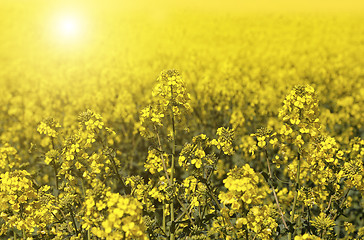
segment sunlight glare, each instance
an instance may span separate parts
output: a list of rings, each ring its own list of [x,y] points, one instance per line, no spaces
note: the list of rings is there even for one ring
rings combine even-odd
[[[63,16],[59,18],[58,22],[57,27],[59,34],[60,35],[66,38],[74,38],[80,35],[80,30],[81,32],[80,26],[81,28],[79,19],[76,18],[72,16]]]

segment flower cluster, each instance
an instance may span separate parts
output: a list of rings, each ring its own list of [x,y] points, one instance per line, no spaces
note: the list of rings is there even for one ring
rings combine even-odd
[[[177,120],[181,120],[182,114],[191,111],[191,107],[189,103],[190,97],[186,90],[184,81],[181,76],[179,72],[175,70],[165,70],[167,71],[162,71],[157,79],[157,83],[153,91],[153,97],[152,104],[145,108],[141,110],[140,119],[139,117],[140,122],[138,128],[142,136],[149,138],[154,136],[156,131],[156,127],[163,127],[163,122],[166,116],[170,116],[174,124],[175,119]]]
[[[319,135],[320,129],[320,122],[318,116],[319,112],[318,107],[318,101],[314,90],[312,86],[306,85],[307,86],[297,85],[287,96],[283,102],[283,106],[279,111],[279,118],[283,120],[284,124],[281,129],[280,132],[281,135],[288,137],[294,141],[295,145],[301,148],[305,142],[305,138],[313,138]]]
[[[61,126],[58,121],[53,118],[46,118],[39,124],[37,130],[40,134],[44,134],[50,137],[51,137],[55,138],[58,134],[58,131]]]
[[[216,145],[218,149],[221,149],[226,155],[230,155],[234,154],[234,149],[232,143],[233,143],[234,135],[234,129],[231,129],[222,127],[217,129],[217,133],[215,134],[219,137],[217,139],[213,139],[211,142],[212,145]]]
[[[343,151],[339,154],[338,158],[341,158],[345,160],[342,170],[340,171],[339,176],[346,178],[346,182],[349,186],[354,187],[361,192],[362,196],[364,195],[364,166],[363,160],[364,156],[364,140],[357,137],[351,140],[349,149],[345,151],[346,155]]]
[[[246,224],[248,229],[252,230],[255,234],[256,237],[263,239],[271,239],[272,236],[278,226],[278,225],[275,219],[277,215],[275,210],[271,207],[273,206],[263,205],[265,206],[255,206],[250,209],[246,219],[244,219],[244,217],[242,222]]]
[[[306,233],[302,235],[299,235],[295,236],[294,240],[321,240],[321,238],[317,236]]]
[[[45,154],[45,159],[44,161],[47,165],[52,164],[58,164],[59,158],[60,158],[60,154],[57,150],[53,149],[52,149]]]
[[[314,88],[308,85],[306,86],[298,85],[288,94],[283,102],[283,106],[279,112],[279,117],[285,122],[291,125],[297,125],[306,130],[308,126],[313,123],[318,122],[317,118],[318,110],[318,101],[316,97]]]
[[[171,186],[171,182],[167,180],[168,179],[164,176],[162,176],[157,179],[149,180],[148,184],[150,184],[152,186],[148,194],[149,194],[151,198],[155,199],[162,203],[163,202],[167,202],[171,201],[172,198],[176,196],[176,192],[172,192],[173,188],[169,187]]]
[[[0,169],[11,169],[15,167],[19,167],[20,163],[20,158],[17,153],[17,150],[13,147],[9,145],[11,144],[5,143],[4,145],[0,147]]]
[[[186,143],[181,151],[178,161],[179,165],[183,167],[187,170],[189,166],[193,166],[197,169],[201,169],[201,167],[204,167],[211,166],[215,163],[216,159],[215,160],[214,154],[206,154],[206,151],[208,147],[212,144],[208,137],[204,134],[201,134],[192,138],[192,143]]]
[[[145,121],[149,120],[154,124],[157,126],[163,126],[162,121],[165,115],[164,114],[164,113],[159,112],[158,109],[154,108],[153,109],[152,105],[141,110],[140,116],[140,120],[141,124],[144,124]]]
[[[208,190],[206,186],[206,185],[201,182],[199,182],[197,178],[193,176],[190,176],[185,179],[184,180],[182,184],[184,189],[184,197],[190,202],[192,208],[193,207],[197,207],[203,205],[203,206],[207,204],[208,196],[207,192]]]
[[[97,227],[101,225],[104,220],[104,216],[106,209],[108,199],[106,195],[111,190],[108,188],[99,180],[95,179],[92,183],[93,189],[87,189],[85,198],[84,211],[85,212],[82,218],[83,222],[82,227],[87,230],[91,229],[97,233]]]
[[[151,173],[152,174],[154,174],[158,172],[162,172],[163,170],[168,171],[169,164],[168,155],[165,153],[161,153],[159,152],[155,149],[148,151],[148,155],[146,160],[144,164],[145,169]]]
[[[274,148],[277,145],[278,141],[277,137],[275,136],[277,135],[274,131],[272,134],[272,131],[265,128],[259,128],[256,133],[250,135],[250,137],[254,137],[256,139],[256,143],[254,144],[251,143],[250,145],[249,152],[253,157],[255,156],[255,152],[259,150],[266,149],[267,145],[267,143],[271,144]],[[275,158],[273,161],[275,162],[279,162],[279,157],[277,154]]]
[[[228,191],[225,193],[223,192],[218,195],[224,205],[231,205],[231,209],[234,211],[238,211],[244,209],[250,204],[256,205],[261,203],[263,199],[267,196],[268,186],[264,185],[265,182],[262,179],[248,164],[247,164],[240,168],[236,167],[230,170],[227,178],[223,180],[224,184]]]
[[[125,197],[120,195],[116,193],[107,192],[106,196],[108,200],[106,205],[99,206],[99,209],[107,208],[107,218],[103,220],[101,227],[92,228],[92,232],[98,237],[101,238],[114,239],[114,240],[126,238],[129,239],[147,239],[145,232],[145,227],[143,222],[142,213],[142,204],[134,198],[130,197]]]
[[[313,139],[313,144],[309,148],[309,153],[306,158],[307,162],[310,167],[309,171],[311,181],[318,185],[327,185],[329,182],[336,185],[337,189],[339,187],[337,184],[340,179],[337,179],[336,173],[338,172],[339,160],[337,155],[340,155],[337,144],[334,138],[327,136],[320,136]]]
[[[0,175],[0,209],[1,217],[5,222],[1,227],[0,235],[6,233],[8,229],[14,228],[29,234],[39,231],[40,232],[45,230],[47,225],[53,222],[54,219],[51,213],[54,209],[53,204],[55,200],[53,196],[46,192],[51,188],[48,186],[44,186],[36,189],[30,178],[30,174],[24,170],[17,170],[12,172],[7,172]]]
[[[62,153],[63,157],[60,166],[59,174],[64,175],[68,178],[71,178],[70,171],[75,163],[75,159],[80,151],[80,143],[81,139],[79,135],[75,134],[66,139],[64,148],[62,149]]]
[[[257,146],[260,148],[264,148],[267,144],[268,140],[270,144],[275,145],[278,141],[279,140],[275,137],[276,135],[276,133],[272,133],[272,131],[264,128],[259,128],[255,134],[252,134],[249,136],[256,137],[257,142]]]
[[[81,137],[85,139],[86,140],[84,144],[86,148],[92,146],[90,145],[96,141],[96,135],[104,126],[104,122],[102,121],[102,117],[98,114],[94,112],[89,109],[87,109],[87,111],[81,113],[78,118],[79,122],[80,130]]]
[[[317,189],[306,187],[301,187],[301,188],[298,192],[298,197],[299,201],[303,202],[304,206],[311,207],[312,207],[319,204],[321,196],[317,190]]]
[[[153,96],[158,98],[158,105],[163,109],[162,112],[167,112],[168,108],[172,108],[174,116],[178,117],[182,114],[182,110],[186,111],[190,111],[190,103],[189,105],[190,96],[187,92],[185,87],[184,82],[180,74],[177,70],[167,70],[161,72],[159,77],[157,79],[157,84],[153,91]]]
[[[329,235],[332,234],[333,229],[335,225],[335,221],[328,216],[327,217],[325,213],[321,212],[319,215],[312,220],[311,221],[312,225],[316,228],[319,233],[324,233]]]
[[[153,187],[151,179],[148,184],[145,184],[143,178],[139,176],[132,176],[127,178],[125,182],[127,186],[131,186],[131,195],[134,197],[143,204],[144,210],[150,212],[155,212],[155,208],[153,204],[153,199],[151,195],[151,191]]]

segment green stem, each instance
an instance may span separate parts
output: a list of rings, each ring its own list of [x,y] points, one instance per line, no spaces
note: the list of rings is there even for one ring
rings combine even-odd
[[[218,201],[214,195],[210,187],[206,184],[207,189],[208,187],[208,193],[215,203],[220,211],[221,214],[222,209],[219,202]],[[226,221],[230,224],[230,225],[232,228],[234,235],[235,236],[237,236],[234,226],[230,220],[225,219],[224,215],[223,218],[223,219],[225,223],[226,224],[225,220]]]
[[[74,214],[71,206],[70,208],[70,212],[72,220],[72,222],[74,226],[76,234],[77,235],[78,235],[78,231],[76,223],[74,216]]]
[[[116,164],[112,156],[109,156],[109,158],[112,164],[114,172],[121,183],[125,194],[128,194],[128,189],[124,181],[120,175],[117,168]],[[130,194],[130,191],[129,192]]]
[[[59,191],[59,187],[58,174],[57,167],[54,159],[53,161],[53,166],[55,177],[56,188],[57,192],[56,197],[58,203],[59,198],[58,200]]]
[[[240,199],[240,203],[242,207],[242,211],[243,217],[245,217],[246,219],[249,210],[247,210],[247,209],[244,202],[241,200]],[[244,224],[242,227],[244,232],[245,232],[245,239],[247,240],[249,239],[249,235],[247,225]]]
[[[286,229],[288,229],[288,227],[284,218],[284,216],[280,206],[278,198],[276,193],[272,182],[273,180],[273,175],[271,170],[270,163],[268,156],[268,152],[266,148],[265,147],[265,151],[267,159],[267,163],[269,175],[270,181],[269,183],[271,186],[272,191],[278,208],[278,210],[281,216],[282,221]]]
[[[165,204],[163,201],[162,209],[163,217],[162,222],[162,226],[163,232],[166,232],[166,223],[165,208]]]
[[[171,177],[172,187],[173,189],[174,181],[174,174],[175,162],[176,144],[176,136],[175,121],[173,107],[171,104],[171,117],[173,134],[172,147],[172,152],[171,171]],[[175,219],[174,218],[174,196],[174,192],[173,192],[171,204],[171,223],[173,224]],[[171,232],[170,235],[170,239],[173,240],[175,239],[175,237],[174,233]],[[173,88],[171,85],[171,96],[173,102]]]
[[[81,184],[82,189],[82,193],[84,200],[86,197],[86,193],[84,179],[85,178],[81,177],[81,182],[82,186]]]
[[[58,202],[59,188],[58,175],[57,166],[56,159],[54,159],[53,162],[53,167],[55,176],[55,180],[57,192],[56,197],[57,202]],[[52,136],[51,139],[52,149],[55,150],[54,138]]]
[[[177,201],[179,202],[183,209],[183,213],[179,216],[177,217],[176,221],[178,221],[185,215],[187,215],[188,219],[189,218],[191,225],[195,226],[195,225],[192,220],[189,214],[188,208],[189,208],[192,206],[190,204],[189,206],[187,209],[184,205],[177,197]]]
[[[290,222],[293,223],[294,219],[295,212],[297,199],[298,191],[299,187],[300,169],[300,154],[298,154],[298,159],[297,172],[296,176],[295,191],[294,200],[293,204],[292,213],[290,218]],[[292,232],[289,232],[288,236],[288,240],[292,240]]]
[[[82,189],[82,193],[84,200],[86,197],[86,192],[85,187],[84,178],[81,177]],[[90,240],[90,229],[88,229],[87,232],[87,240]]]
[[[346,200],[349,192],[350,190],[351,189],[347,189],[346,193],[344,195],[342,200],[339,205],[339,208],[343,208],[342,207]],[[334,215],[333,219],[335,222],[336,220],[340,215],[339,216],[338,212]]]
[[[163,155],[163,151],[160,139],[158,130],[157,129],[156,125],[154,125],[154,127],[156,134],[159,146],[159,150],[161,155],[162,164],[167,180],[170,185],[171,186],[172,186],[172,182],[169,177],[165,161]]]
[[[55,149],[54,138],[55,137],[51,137],[51,142],[53,151]]]

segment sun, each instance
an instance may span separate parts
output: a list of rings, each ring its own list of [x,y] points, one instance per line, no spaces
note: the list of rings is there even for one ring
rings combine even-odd
[[[59,37],[68,38],[76,38],[80,36],[82,30],[81,25],[80,19],[74,16],[69,16],[65,15],[67,16],[60,16],[57,21],[56,25],[56,29],[55,29],[59,36]]]
[[[87,48],[91,41],[95,28],[90,28],[93,19],[88,13],[86,8],[78,7],[75,6],[71,7],[63,7],[55,6],[51,9],[48,9],[43,19],[47,19],[41,24],[44,26],[44,37],[47,43],[45,46],[48,46],[52,49],[57,49],[61,52],[65,54],[69,54],[69,50],[73,52],[78,52]]]
[[[60,19],[59,24],[59,28],[60,34],[64,35],[65,36],[75,36],[79,31],[79,24],[76,19],[67,17],[69,18]]]

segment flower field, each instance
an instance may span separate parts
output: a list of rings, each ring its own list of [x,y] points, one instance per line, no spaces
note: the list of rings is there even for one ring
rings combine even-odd
[[[44,1],[0,0],[0,239],[267,239],[299,240],[308,239],[364,239],[364,3],[355,0],[309,1],[294,4],[287,0],[247,2],[234,0],[220,1],[112,1]]]

